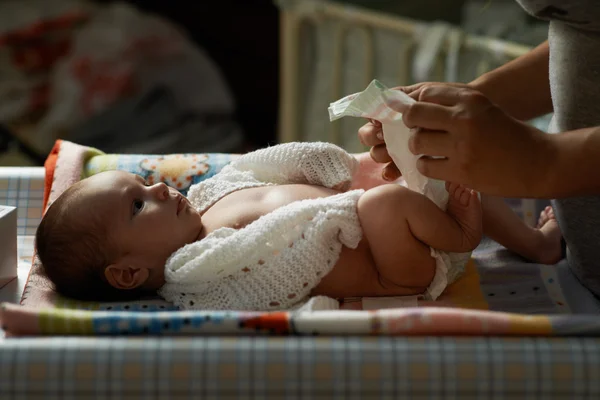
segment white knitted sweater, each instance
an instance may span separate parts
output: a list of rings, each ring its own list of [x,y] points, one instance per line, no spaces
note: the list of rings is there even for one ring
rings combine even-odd
[[[158,291],[160,295],[183,309],[244,310],[259,311],[298,308],[308,299],[309,293],[332,268],[337,261],[343,245],[355,249],[363,235],[356,210],[356,204],[364,190],[353,190],[329,197],[297,201],[277,209],[241,229],[219,228],[200,241],[189,244],[175,252],[167,261],[165,269],[166,284]],[[202,213],[221,198],[234,191],[252,187],[297,183],[313,184],[347,191],[358,165],[356,159],[339,147],[325,143],[287,143],[249,153],[234,161],[213,177],[191,187],[188,194],[191,204]]]

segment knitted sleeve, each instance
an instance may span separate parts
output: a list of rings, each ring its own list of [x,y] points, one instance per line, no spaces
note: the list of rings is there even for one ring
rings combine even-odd
[[[188,192],[188,198],[196,210],[203,211],[227,194],[240,189],[270,185],[301,183],[314,184],[342,191],[348,190],[351,186],[353,177],[358,168],[358,161],[351,155],[341,148],[332,144],[319,142],[312,142],[306,143],[292,142],[261,149],[241,156],[226,166],[216,175],[202,182],[191,186]]]
[[[353,177],[358,168],[358,161],[351,155],[340,147],[329,143],[319,142],[292,142],[261,149],[242,156],[223,169],[225,174],[234,170],[251,174],[258,181],[275,184],[304,183],[319,185],[344,191],[349,189]]]
[[[363,235],[356,210],[356,204],[364,190],[354,190],[329,197],[304,200],[292,203],[273,211],[241,229],[221,228],[213,232],[201,241],[189,244],[176,252],[167,261],[165,272],[166,283],[159,291],[160,295],[183,309],[270,310],[289,309],[305,301],[310,292],[333,267],[338,258],[343,245],[354,249]]]

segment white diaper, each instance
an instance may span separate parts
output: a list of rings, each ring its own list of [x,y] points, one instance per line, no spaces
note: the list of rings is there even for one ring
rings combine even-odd
[[[464,273],[466,265],[472,253],[449,253],[436,250],[431,247],[431,255],[436,261],[436,271],[432,281],[425,293],[425,298],[428,300],[436,300],[446,288],[446,287],[454,282]]]

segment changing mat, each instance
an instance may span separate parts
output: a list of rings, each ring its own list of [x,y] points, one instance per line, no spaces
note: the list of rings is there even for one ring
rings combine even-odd
[[[289,334],[411,334],[524,335],[600,334],[600,324],[595,317],[569,315],[576,313],[597,313],[600,309],[597,301],[571,277],[565,265],[543,266],[527,263],[492,243],[486,242],[475,251],[464,276],[448,288],[436,302],[425,302],[416,297],[343,299],[337,311],[257,313],[176,311],[176,307],[158,298],[143,299],[133,302],[94,303],[74,301],[58,295],[44,274],[38,259],[34,255],[33,266],[22,297],[21,306],[5,305],[0,312],[3,326],[8,335],[69,334],[95,335],[100,334],[247,334],[251,332]],[[46,179],[44,208],[70,185],[82,178],[108,169],[119,169],[134,172],[151,181],[162,181],[185,194],[190,185],[212,176],[236,156],[229,154],[127,155],[108,155],[100,151],[65,141],[58,141],[46,163]],[[318,304],[315,309],[332,307]],[[563,290],[564,285],[571,285],[568,291]]]

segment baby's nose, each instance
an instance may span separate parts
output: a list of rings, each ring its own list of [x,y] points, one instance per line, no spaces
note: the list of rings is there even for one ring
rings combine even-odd
[[[170,192],[169,188],[165,183],[161,182],[153,186],[153,190],[156,196],[161,200],[167,200],[170,196]]]

